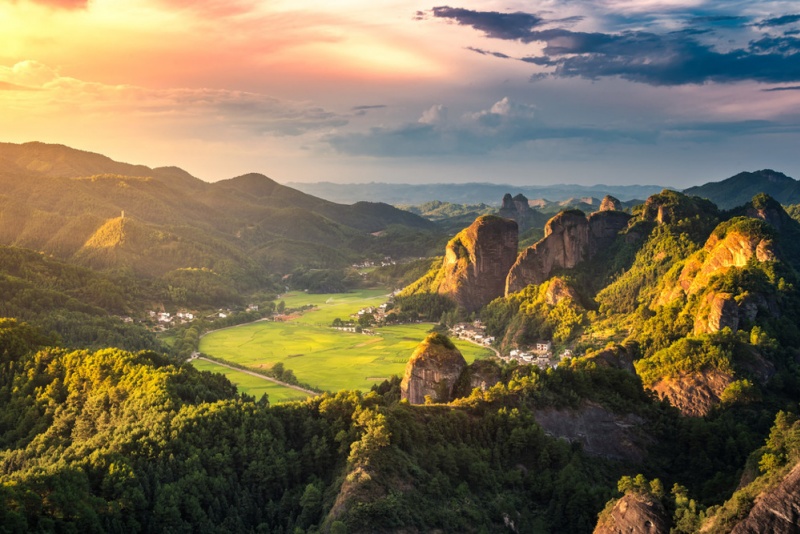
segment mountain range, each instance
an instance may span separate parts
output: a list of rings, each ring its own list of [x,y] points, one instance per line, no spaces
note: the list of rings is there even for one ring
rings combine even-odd
[[[382,203],[358,202],[350,205],[336,204],[287,187],[259,174],[249,174],[214,183],[204,182],[175,167],[152,168],[116,162],[106,157],[61,146],[32,143],[20,145],[4,143],[0,145],[0,243],[36,249],[79,264],[102,269],[126,268],[147,276],[161,276],[178,269],[207,269],[231,277],[242,289],[263,284],[264,272],[288,272],[297,267],[340,267],[369,255],[380,256],[393,254],[424,255],[438,230],[431,221]]]
[[[431,203],[424,210],[436,222],[382,203],[336,204],[252,173],[209,185],[174,167],[148,168],[57,145],[0,143],[0,313],[0,351],[0,529],[12,532],[388,532],[796,532],[800,519],[800,332],[800,223],[792,217],[793,180],[771,170],[747,173],[693,189],[697,196],[670,190],[649,193],[634,207],[607,195],[601,202],[572,193],[556,207],[501,190],[501,208]],[[403,379],[393,376],[366,392],[342,391],[278,406],[243,395],[222,375],[198,371],[185,361],[207,324],[200,320],[175,335],[183,348],[168,353],[151,333],[118,317],[160,300],[215,307],[260,293],[265,304],[293,277],[327,273],[356,260],[387,255],[429,256],[397,274],[420,276],[398,294],[388,315],[438,323],[409,359]],[[480,328],[504,357],[467,364],[445,332]],[[466,223],[447,241],[441,220],[455,230],[458,219]]]

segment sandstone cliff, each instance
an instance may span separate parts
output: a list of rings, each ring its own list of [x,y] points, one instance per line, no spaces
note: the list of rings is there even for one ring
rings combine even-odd
[[[498,212],[499,216],[504,218],[511,219],[517,222],[519,227],[519,231],[521,232],[534,227],[540,228],[546,220],[547,216],[531,208],[528,200],[524,195],[520,194],[513,197],[507,193],[503,198],[501,208]]]
[[[455,387],[467,365],[465,360],[461,353],[446,336],[434,333],[429,335],[417,348],[407,364],[401,384],[401,398],[407,400],[412,404],[425,404],[425,396],[430,396],[434,402],[448,402],[452,400]]]
[[[608,515],[603,515],[594,530],[594,534],[667,534],[670,530],[668,516],[661,502],[647,495],[632,492],[627,494],[617,501]]]
[[[622,204],[620,200],[610,195],[606,195],[602,200],[599,207],[599,211],[622,211]]]
[[[545,227],[545,237],[527,249],[520,253],[508,274],[505,289],[506,295],[520,290],[530,284],[539,284],[547,280],[555,269],[572,269],[581,262],[590,259],[613,242],[619,232],[627,226],[630,215],[616,211],[603,211],[594,213],[587,218],[580,210],[568,210],[560,213],[548,221]]]
[[[800,533],[800,464],[797,464],[778,486],[769,490],[758,497],[754,506],[746,518],[733,528],[732,534],[758,533],[789,534],[795,534]]]
[[[734,380],[733,375],[715,369],[711,369],[702,372],[686,374],[671,378],[667,377],[659,380],[650,387],[662,398],[668,399],[672,405],[679,409],[683,415],[699,417],[707,415],[713,407],[719,404],[722,393]]]
[[[458,234],[448,243],[442,269],[442,280],[438,288],[438,293],[452,298],[460,306],[469,312],[477,310],[503,294],[506,276],[516,258],[518,243],[518,227],[515,221],[493,216],[482,216],[477,219],[467,228]]]
[[[738,217],[719,225],[708,239],[702,250],[695,253],[687,260],[675,281],[666,283],[656,300],[655,305],[663,305],[685,296],[700,295],[701,299],[695,314],[694,334],[715,332],[729,326],[735,332],[743,321],[753,321],[759,313],[768,313],[773,316],[779,313],[774,296],[762,294],[747,288],[741,288],[736,294],[725,291],[715,291],[710,286],[714,278],[724,274],[732,268],[743,268],[755,262],[769,262],[777,260],[771,228],[765,223],[754,218]]]

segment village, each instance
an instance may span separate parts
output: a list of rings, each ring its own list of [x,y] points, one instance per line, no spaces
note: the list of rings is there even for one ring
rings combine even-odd
[[[532,364],[541,368],[556,367],[561,360],[572,357],[571,349],[565,349],[558,357],[554,358],[552,341],[539,341],[526,350],[518,349],[512,349],[506,357],[499,355],[504,361],[515,361],[525,364]],[[490,347],[494,344],[495,340],[494,336],[487,336],[483,325],[479,319],[470,323],[458,323],[452,327],[451,334],[455,337],[485,346]]]

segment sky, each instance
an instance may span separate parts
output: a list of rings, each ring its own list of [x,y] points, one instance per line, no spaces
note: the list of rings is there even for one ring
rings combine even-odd
[[[56,142],[128,162],[153,166],[176,165],[209,182],[258,171],[280,182],[386,182],[409,183],[488,182],[523,185],[578,184],[655,184],[681,188],[723,179],[740,172],[771,168],[800,179],[800,1],[619,0],[465,1],[369,0],[0,0],[0,142]]]

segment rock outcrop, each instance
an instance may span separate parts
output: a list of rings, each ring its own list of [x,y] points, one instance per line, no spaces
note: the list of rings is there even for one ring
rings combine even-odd
[[[621,211],[622,207],[622,204],[620,200],[610,195],[606,195],[602,200],[599,207],[599,211]]]
[[[573,442],[580,442],[585,452],[590,455],[633,463],[640,463],[646,455],[645,447],[650,438],[642,433],[640,429],[645,420],[633,414],[616,414],[598,404],[587,402],[577,410],[549,408],[534,411],[534,417],[538,424],[549,434]]]
[[[683,415],[688,416],[702,417],[708,414],[714,406],[718,405],[723,391],[734,381],[734,377],[730,374],[713,369],[696,373],[686,374],[671,378],[662,378],[649,387],[656,392],[660,397],[668,399],[672,405],[679,409]]]
[[[581,262],[591,258],[611,244],[619,232],[627,226],[630,216],[622,212],[614,211],[596,212],[587,218],[580,210],[569,210],[560,213],[548,221],[545,227],[545,237],[521,253],[509,271],[506,283],[505,295],[521,290],[529,284],[540,284],[549,278],[554,269],[572,269]]]
[[[442,268],[442,280],[438,288],[438,293],[449,296],[460,306],[468,311],[476,311],[504,292],[506,276],[516,259],[518,246],[518,226],[515,221],[495,216],[480,216],[468,227],[455,236],[447,245],[445,259]]]
[[[800,464],[797,464],[778,486],[760,495],[747,517],[733,528],[732,534],[747,534],[751,533],[794,534],[800,533]]]
[[[531,208],[529,200],[524,195],[520,194],[513,197],[509,194],[505,194],[503,198],[501,208],[498,212],[499,216],[504,218],[511,219],[517,222],[519,227],[520,232],[533,227],[540,227],[546,221],[546,216],[538,211]]]
[[[614,344],[603,349],[586,354],[584,358],[594,363],[599,366],[620,369],[635,373],[633,362],[636,356],[634,348],[628,348],[618,344]]]
[[[632,492],[625,495],[617,501],[612,510],[601,518],[594,530],[594,534],[666,534],[670,531],[668,515],[661,502],[648,495]]]
[[[774,295],[766,295],[747,289],[742,293],[719,292],[709,291],[711,280],[733,268],[743,268],[754,262],[765,262],[777,260],[772,231],[766,223],[752,218],[739,217],[721,224],[708,239],[703,249],[695,253],[687,260],[676,281],[665,285],[655,302],[656,306],[667,304],[679,298],[700,294],[702,299],[695,315],[694,334],[717,332],[726,326],[736,331],[744,321],[752,321],[761,313],[777,316],[779,312]]]
[[[683,194],[672,190],[664,190],[660,193],[649,197],[645,202],[642,214],[642,220],[653,221],[659,224],[669,224],[682,219],[697,217],[704,218],[715,218],[719,212],[718,208],[708,200]]]
[[[462,354],[447,337],[440,334],[435,333],[429,335],[417,348],[407,364],[401,384],[401,398],[412,404],[424,404],[428,395],[434,402],[448,402],[452,400],[455,387],[467,364]]]
[[[555,277],[550,280],[545,293],[545,302],[550,306],[555,306],[563,300],[571,300],[574,302],[579,302],[579,297],[577,292],[567,281],[560,277]]]

